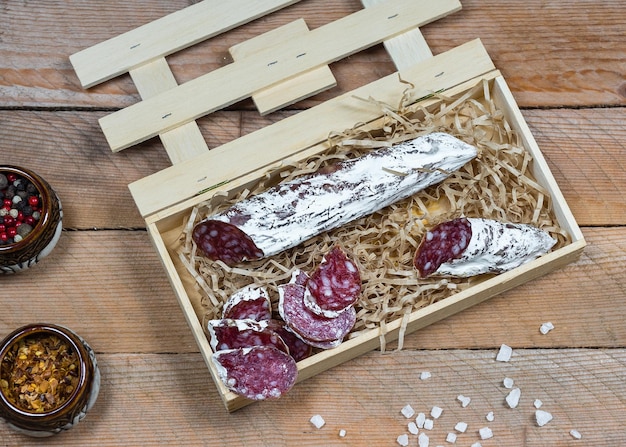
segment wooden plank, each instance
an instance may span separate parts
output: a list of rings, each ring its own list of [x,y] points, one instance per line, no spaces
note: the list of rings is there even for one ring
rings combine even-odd
[[[387,51],[391,57],[397,70],[400,71],[410,67],[415,64],[434,55],[424,38],[420,29],[416,28],[386,40],[383,43]],[[386,0],[361,0],[361,2],[366,8],[385,1]]]
[[[380,116],[379,108],[361,99],[372,97],[384,102],[393,103],[398,101],[406,87],[395,74],[307,110],[259,131],[213,149],[208,153],[170,169],[164,170],[128,185],[142,215],[146,216],[168,207],[227,180],[235,179],[247,173],[288,157],[297,152],[325,140],[329,131],[350,128],[356,123],[375,119]],[[493,70],[493,64],[480,41],[474,41],[425,61],[402,73],[401,77],[419,86],[415,94],[417,98],[442,89],[447,89],[465,81]],[[258,145],[255,141],[272,141],[261,154],[257,149]],[[209,169],[208,166],[221,166],[220,171]],[[232,163],[233,156],[237,158],[238,163]]]
[[[208,151],[208,147],[196,122],[194,121],[159,135],[169,157],[173,164],[189,159]],[[174,88],[178,85],[165,58],[163,57],[133,69],[129,73],[143,100]]]
[[[432,445],[449,445],[444,441],[459,420],[468,423],[468,431],[459,434],[455,445],[468,446],[478,442],[505,447],[560,445],[618,446],[623,442],[626,422],[626,397],[623,384],[626,379],[626,348],[608,349],[515,350],[512,363],[494,362],[495,350],[410,351],[384,356],[372,353],[334,369],[332,373],[298,385],[282,399],[255,404],[235,414],[228,414],[219,407],[219,398],[207,379],[199,354],[173,354],[97,353],[104,383],[98,401],[87,417],[70,432],[46,440],[46,445],[73,447],[136,445],[174,445],[203,446],[252,445],[262,447],[293,447],[295,439],[302,446],[396,445],[396,438],[407,431],[408,420],[399,411],[408,403],[417,411],[428,415],[435,404],[444,410],[432,430],[424,430]],[[517,409],[507,408],[504,400],[508,390],[502,386],[503,377],[512,377],[523,392]],[[37,446],[42,442],[14,433],[3,425],[0,432],[6,445]],[[549,411],[555,418],[543,428],[534,423],[534,399],[543,401],[542,410]],[[494,438],[482,442],[477,431],[486,426],[492,429]],[[318,431],[308,420],[319,413],[327,424]],[[468,408],[462,408],[456,398],[460,394],[473,398]],[[574,440],[569,433],[574,428],[584,436],[580,441]],[[420,380],[421,371],[431,371],[431,379]],[[494,411],[495,422],[485,421],[485,415]],[[417,436],[410,435],[411,445],[417,446]],[[346,430],[345,439],[338,435],[340,429]],[[151,421],[148,425],[128,421]]]
[[[305,35],[264,50],[240,62],[233,63],[183,84],[176,88],[102,118],[99,122],[113,152],[121,150],[249,97],[257,91],[312,69],[338,60],[381,42],[387,38],[433,21],[460,9],[459,0],[445,0],[435,3],[424,0],[387,0],[386,2],[357,12],[314,30]]]
[[[110,151],[96,122],[103,112],[0,110],[0,152],[4,161],[21,165],[28,159],[28,166],[40,173],[54,186],[63,201],[65,210],[65,227],[73,229],[104,228],[145,228],[145,223],[129,193],[126,185],[170,166],[170,161],[157,140],[148,142],[139,150],[115,154]],[[623,225],[626,214],[626,203],[623,199],[623,192],[626,188],[626,129],[622,124],[626,119],[626,108],[593,108],[587,109],[521,110],[577,221],[584,226],[610,226]],[[201,120],[200,128],[205,138],[214,146],[226,145],[241,134],[248,134],[272,124],[280,117],[287,118],[294,113],[283,113],[269,117],[261,117],[255,112],[244,112],[232,111],[223,111],[211,115],[210,120]],[[75,187],[77,181],[81,188]]]
[[[166,352],[198,352],[198,347],[167,279],[159,257],[145,231],[119,230],[65,231],[51,255],[36,266],[31,273],[3,277],[3,312],[14,317],[0,320],[0,334],[7,334],[18,325],[34,321],[52,321],[70,326],[89,339],[98,352],[114,353],[119,352],[153,353]],[[607,348],[626,345],[626,326],[622,323],[626,311],[626,300],[616,299],[626,287],[626,260],[623,255],[626,251],[626,227],[610,228],[584,228],[584,234],[589,244],[580,260],[564,268],[413,333],[404,338],[404,349],[494,349],[504,342],[516,348],[551,348],[584,347]],[[547,336],[539,334],[539,326],[545,321],[552,321],[556,328]],[[24,309],[26,297],[28,301],[28,313]],[[396,346],[390,342],[388,349],[393,350]],[[86,320],[85,315],[97,316]]]
[[[268,114],[325,90],[336,86],[336,81],[328,65],[323,66],[313,69],[286,80],[274,86],[266,88],[252,94],[252,99],[262,116]],[[301,19],[229,48],[229,52],[235,61],[243,59],[267,48],[281,43],[298,35],[306,34],[309,30],[304,20]]]
[[[200,2],[74,54],[69,57],[83,87],[88,88],[131,70],[143,64],[171,54],[284,7],[296,3],[300,0],[258,0],[252,3],[245,0],[230,0],[226,2],[215,0],[204,0]]]

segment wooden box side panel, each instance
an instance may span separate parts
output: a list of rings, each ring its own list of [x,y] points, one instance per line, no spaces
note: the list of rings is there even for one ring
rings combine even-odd
[[[524,146],[533,156],[533,173],[538,182],[548,190],[552,199],[554,210],[561,225],[570,235],[573,241],[577,241],[584,240],[582,232],[577,224],[573,215],[557,183],[552,174],[550,169],[533,136],[504,78],[500,76],[494,80],[494,85],[492,89],[494,101],[499,108],[503,110],[508,119],[510,125],[517,131],[521,138]]]

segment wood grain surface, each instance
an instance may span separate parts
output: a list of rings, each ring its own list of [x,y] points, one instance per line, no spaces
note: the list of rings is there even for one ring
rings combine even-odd
[[[111,153],[97,119],[140,99],[127,74],[88,90],[82,90],[69,62],[68,55],[196,2],[151,0],[90,2],[76,0],[36,2],[0,0],[0,164],[18,164],[34,169],[52,184],[65,206],[64,231],[53,253],[29,272],[0,278],[0,337],[25,323],[44,320],[71,326],[95,347],[103,376],[102,392],[94,408],[76,429],[43,442],[49,446],[185,445],[316,446],[397,445],[396,437],[407,432],[408,420],[399,411],[407,404],[426,415],[434,405],[445,410],[428,434],[431,446],[447,445],[446,436],[460,420],[469,424],[454,445],[511,446],[620,446],[626,444],[626,191],[626,9],[623,0],[556,0],[462,0],[463,10],[421,29],[434,55],[479,37],[509,85],[589,245],[575,263],[405,337],[403,350],[374,351],[299,384],[283,400],[255,404],[228,415],[221,402],[126,186],[171,164],[160,142],[153,139],[120,153]],[[395,71],[392,61],[381,45],[330,65],[338,86],[262,118],[248,99],[197,121],[210,149]],[[229,63],[228,47],[302,17],[312,30],[362,8],[360,0],[306,0],[167,58],[179,84]],[[518,409],[507,408],[503,378],[511,377],[523,393]],[[0,426],[0,445],[42,445]],[[534,422],[535,398],[555,419],[542,428]],[[494,361],[502,343],[513,347],[513,359],[506,363]],[[308,422],[315,413],[327,421],[320,431]],[[478,430],[489,425],[495,437],[481,441]],[[545,336],[539,332],[540,325],[550,320],[556,328]],[[466,409],[456,399],[460,393],[473,399]],[[572,428],[583,434],[580,441],[569,435]],[[429,371],[433,377],[421,381],[420,372]],[[410,446],[418,446],[417,436],[410,435]],[[484,419],[493,410],[494,422]]]

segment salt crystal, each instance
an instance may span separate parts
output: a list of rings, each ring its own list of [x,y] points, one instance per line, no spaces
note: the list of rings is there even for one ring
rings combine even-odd
[[[431,410],[431,415],[434,419],[438,419],[441,415],[443,411],[443,409],[437,406],[434,406]]]
[[[576,430],[571,430],[570,433],[570,435],[576,439],[581,439],[582,437],[581,433]]]
[[[458,436],[454,433],[451,432],[447,434],[446,440],[448,443],[452,443],[452,444],[456,442],[457,437]]]
[[[471,398],[461,395],[460,395],[456,397],[458,398],[457,399],[461,404],[463,408],[467,407],[471,401]]]
[[[493,412],[489,412],[486,416],[486,420],[490,422],[493,422],[495,418]]]
[[[484,440],[489,439],[493,437],[493,433],[491,429],[488,427],[484,427],[480,429],[479,430],[479,434],[482,440]]]
[[[429,438],[425,433],[421,433],[418,437],[418,443],[419,447],[428,447],[429,445]]]
[[[419,433],[419,429],[416,424],[415,422],[410,422],[408,425],[408,429],[410,433],[416,435]]]
[[[496,361],[507,362],[511,359],[512,353],[512,348],[506,345],[507,344],[502,344],[496,358]]]
[[[325,424],[325,420],[319,414],[311,417],[310,422],[318,429],[322,428]]]
[[[342,429],[339,432],[339,436],[343,438],[344,437],[346,436],[346,430]]]
[[[412,418],[415,414],[415,412],[413,408],[409,405],[407,404],[406,406],[402,408],[401,412],[408,420],[408,418]]]
[[[540,332],[544,335],[545,335],[549,332],[554,329],[554,325],[550,322],[544,322],[540,327]]]
[[[521,394],[521,390],[518,388],[513,388],[506,398],[506,401],[510,408],[515,408],[518,406]]]
[[[539,399],[537,399],[534,401],[534,405],[536,409],[539,409],[543,404],[541,400]]]
[[[420,379],[422,380],[426,380],[430,378],[432,373],[425,371],[420,374]]]
[[[405,447],[407,447],[409,444],[408,434],[403,434],[397,437],[397,442],[400,446]]]
[[[419,413],[416,418],[416,423],[419,428],[424,428],[424,424],[426,419],[426,417],[424,413]]]
[[[514,380],[510,378],[507,377],[503,380],[503,384],[505,388],[510,389],[512,388],[514,384]]]
[[[553,416],[548,412],[541,410],[537,410],[535,413],[536,421],[538,426],[541,427],[543,426],[549,422],[553,419]]]
[[[482,445],[478,442],[477,442],[473,444],[472,443],[471,447],[482,447]]]
[[[428,430],[432,430],[434,426],[434,421],[431,419],[425,419],[424,423],[424,427],[423,428]]]
[[[468,424],[464,422],[458,422],[455,426],[455,430],[461,433],[463,433],[467,430]]]

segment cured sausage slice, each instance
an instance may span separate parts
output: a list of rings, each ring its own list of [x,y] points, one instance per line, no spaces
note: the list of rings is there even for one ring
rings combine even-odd
[[[193,231],[193,239],[208,258],[222,261],[229,265],[270,256],[281,252],[325,231],[339,227],[358,218],[368,215],[443,180],[477,155],[477,149],[446,133],[432,133],[394,146],[372,151],[363,156],[347,160],[314,173],[278,185],[264,192],[241,201],[224,211],[211,216],[197,224]]]
[[[442,276],[468,277],[486,273],[501,273],[515,268],[548,252],[557,242],[548,233],[534,226],[526,224],[505,223],[494,220],[478,218],[466,218],[462,217],[441,224],[428,231],[420,243],[414,258],[414,265],[421,278],[431,275]]]
[[[356,321],[356,312],[353,307],[349,307],[336,318],[327,318],[316,314],[310,311],[304,304],[305,294],[308,293],[306,287],[293,283],[289,283],[279,287],[279,302],[278,307],[280,315],[291,330],[305,341],[318,342],[328,342],[341,340],[347,335],[354,325]]]
[[[278,334],[286,344],[289,350],[289,354],[293,357],[296,362],[298,362],[308,357],[312,354],[312,345],[304,341],[292,332],[291,332],[283,321],[274,319],[269,321],[269,328]]]
[[[337,317],[342,312],[357,302],[361,289],[361,279],[357,265],[345,255],[346,254],[337,246],[324,256],[323,261],[311,275],[306,285],[310,293],[305,294],[305,304],[313,313],[329,318]]]
[[[277,399],[290,390],[296,382],[298,372],[295,360],[288,354],[272,346],[256,346],[252,347],[219,351],[212,354],[212,360],[224,385],[233,392],[252,400]]]
[[[282,351],[289,353],[288,347],[282,338],[274,331],[270,329],[267,321],[262,322],[258,322],[251,320],[241,320],[224,319],[220,320],[210,320],[207,325],[210,336],[210,343],[213,350],[217,351],[245,347],[271,345]]]
[[[235,292],[227,301],[224,305],[222,317],[226,319],[234,319],[238,320],[249,319],[257,321],[268,320],[272,317],[270,296],[265,288],[253,285],[249,285]]]

